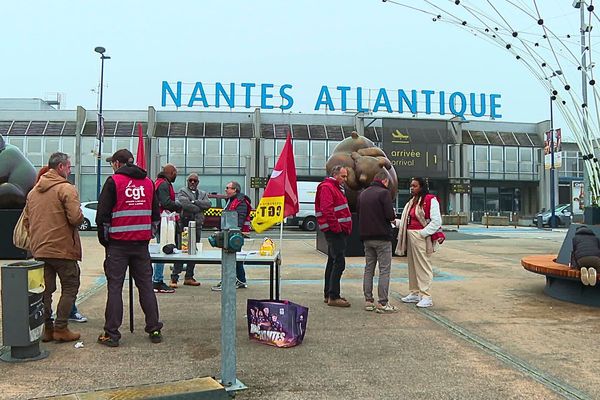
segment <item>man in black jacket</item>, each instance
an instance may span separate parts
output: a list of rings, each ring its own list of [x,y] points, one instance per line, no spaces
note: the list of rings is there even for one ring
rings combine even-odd
[[[392,223],[395,219],[395,214],[391,194],[387,187],[389,183],[389,177],[384,169],[376,174],[372,183],[359,195],[357,203],[357,210],[359,218],[359,233],[364,245],[366,263],[363,282],[363,288],[365,299],[365,310],[381,313],[392,313],[398,310],[388,302],[388,298],[392,252],[392,242],[393,238]],[[378,302],[375,306],[373,294],[373,278],[376,265],[379,260],[379,267]]]
[[[581,282],[585,285],[595,286],[597,281],[597,269],[600,268],[600,239],[595,235],[593,231],[583,224],[577,228],[572,240],[572,250],[570,267],[580,269],[580,276]]]
[[[158,175],[155,183],[155,187],[160,209],[161,217],[163,211],[176,212],[180,212],[182,208],[180,203],[176,198],[175,192],[173,186],[177,176],[177,170],[175,166],[171,164],[166,164]],[[164,263],[158,262],[154,264],[153,283],[154,292],[159,293],[172,293],[176,290],[164,284]],[[175,236],[175,245],[179,246],[179,231],[176,229]],[[175,263],[174,268],[182,269],[182,263]],[[160,242],[160,226],[157,237]],[[176,228],[178,228],[180,224],[176,223]]]

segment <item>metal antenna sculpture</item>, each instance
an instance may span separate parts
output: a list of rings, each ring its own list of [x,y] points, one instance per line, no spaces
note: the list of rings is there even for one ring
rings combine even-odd
[[[552,101],[563,117],[567,126],[574,137],[583,156],[585,170],[589,180],[589,186],[584,189],[591,191],[591,205],[600,205],[600,165],[593,149],[599,148],[599,140],[597,136],[600,126],[600,97],[594,76],[592,23],[599,20],[592,1],[574,1],[573,6],[580,9],[581,29],[578,33],[559,32],[546,24],[551,18],[544,19],[544,12],[541,0],[479,0],[475,1],[457,0],[423,0],[419,2],[410,1],[382,0],[386,4],[395,5],[428,15],[433,22],[451,24],[468,31],[477,37],[508,52],[532,74],[549,94]],[[593,99],[592,104],[587,104],[587,92],[589,88]]]

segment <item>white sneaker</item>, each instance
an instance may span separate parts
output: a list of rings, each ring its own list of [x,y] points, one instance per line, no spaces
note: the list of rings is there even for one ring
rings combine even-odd
[[[595,286],[597,282],[597,272],[595,268],[588,268],[588,282],[590,286]]]
[[[401,298],[401,301],[405,303],[418,303],[421,299],[420,295],[414,293],[410,293],[410,294],[406,296]]]
[[[582,267],[580,270],[580,278],[583,285],[589,285],[589,278],[588,271],[586,267]]]
[[[397,308],[389,303],[388,303],[385,305],[377,304],[376,309],[375,308],[376,313],[384,314],[391,313],[395,313],[399,310]]]
[[[430,297],[422,297],[420,301],[416,304],[416,306],[421,308],[425,308],[433,306],[432,298]]]
[[[365,303],[364,310],[367,311],[374,311],[376,307],[374,302],[366,301]]]

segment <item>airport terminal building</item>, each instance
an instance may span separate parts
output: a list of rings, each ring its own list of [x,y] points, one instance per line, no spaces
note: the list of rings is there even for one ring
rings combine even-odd
[[[251,177],[268,177],[284,144],[288,131],[292,136],[298,177],[304,180],[321,180],[325,173],[324,164],[338,143],[355,131],[382,147],[394,165],[399,179],[398,205],[402,207],[408,198],[408,184],[411,176],[429,177],[431,191],[440,196],[443,214],[465,213],[473,221],[480,221],[484,211],[493,214],[531,216],[542,208],[549,208],[549,175],[543,164],[544,133],[550,129],[550,122],[524,123],[453,119],[389,118],[360,113],[346,114],[311,114],[276,112],[257,109],[253,111],[188,111],[160,110],[150,107],[146,110],[130,111],[104,111],[104,138],[101,156],[103,160],[119,148],[129,148],[135,155],[138,144],[138,122],[142,127],[149,175],[154,178],[164,163],[172,163],[178,168],[179,177],[175,184],[176,189],[184,184],[186,174],[193,172],[200,174],[200,186],[203,190],[222,193],[227,181],[238,180],[255,205],[262,192],[260,188],[251,188]],[[62,151],[72,156],[73,180],[79,189],[82,201],[96,200],[97,186],[97,111],[78,107],[74,110],[59,110],[38,99],[0,100],[0,133],[7,142],[20,148],[37,169],[43,166],[52,152]],[[575,144],[563,143],[562,165],[558,171],[557,204],[573,199],[572,182],[583,181],[582,161]],[[101,183],[112,173],[110,165],[102,160]]]

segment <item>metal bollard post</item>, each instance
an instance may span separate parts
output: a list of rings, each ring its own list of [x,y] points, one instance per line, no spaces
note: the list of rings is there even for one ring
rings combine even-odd
[[[486,228],[489,228],[489,215],[487,211],[486,213],[485,211],[484,216],[486,220]]]
[[[513,212],[513,216],[514,228],[517,229],[518,217],[517,213],[515,212]]]
[[[457,230],[461,229],[460,228],[460,215],[457,211]]]

